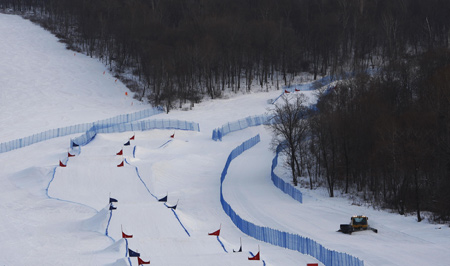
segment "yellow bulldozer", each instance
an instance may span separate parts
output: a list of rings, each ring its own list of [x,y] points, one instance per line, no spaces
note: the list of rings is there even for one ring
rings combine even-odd
[[[378,233],[378,230],[369,226],[368,221],[368,217],[363,215],[355,215],[351,217],[351,220],[349,224],[341,224],[339,229],[338,232],[341,232],[347,234],[351,234],[356,231],[367,230],[371,230],[376,233]]]

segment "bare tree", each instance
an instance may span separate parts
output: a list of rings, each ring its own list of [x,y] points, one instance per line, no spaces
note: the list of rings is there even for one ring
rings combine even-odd
[[[282,152],[286,154],[291,171],[293,184],[297,186],[298,182],[297,178],[301,173],[300,163],[298,158],[301,153],[299,149],[303,148],[302,142],[306,138],[307,130],[307,124],[306,119],[308,112],[308,108],[305,106],[307,98],[302,94],[289,97],[285,94],[282,98],[282,104],[277,104],[272,112],[273,123],[268,126],[273,131],[273,143],[276,147],[281,144],[284,146]]]

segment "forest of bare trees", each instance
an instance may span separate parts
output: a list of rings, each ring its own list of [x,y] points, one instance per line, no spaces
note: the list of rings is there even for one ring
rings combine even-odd
[[[327,75],[336,77],[351,72],[351,79],[343,80],[334,88],[321,96],[312,114],[304,115],[292,135],[282,127],[273,129],[288,139],[294,148],[289,150],[294,184],[297,177],[309,175],[312,183],[326,183],[331,197],[337,188],[345,193],[358,192],[365,199],[373,204],[403,213],[415,212],[419,222],[425,212],[430,212],[435,220],[450,221],[450,1],[446,0],[243,0],[0,0],[0,11],[24,15],[52,32],[71,49],[85,53],[102,61],[125,82],[132,76],[137,82],[128,84],[140,99],[148,99],[152,104],[165,106],[167,112],[186,103],[193,105],[205,97],[219,98],[225,90],[234,92],[250,90],[252,85],[259,85],[261,89],[288,84],[301,72],[309,72],[315,77]],[[294,119],[303,99],[299,99],[296,106],[281,106],[278,112],[290,111]],[[280,121],[293,121],[288,117],[279,117]]]
[[[358,72],[374,66],[379,67],[408,55],[420,54],[436,47],[448,47],[450,19],[450,2],[445,0],[322,0],[316,1],[300,0],[82,0],[0,0],[0,10],[22,14],[53,32],[66,43],[68,47],[100,59],[122,78],[126,80],[128,72],[139,78],[138,86],[129,86],[141,98],[149,98],[153,104],[163,105],[169,110],[187,102],[194,104],[206,95],[212,98],[219,97],[224,90],[238,91],[250,89],[252,84],[281,86],[279,80],[288,85],[294,76],[301,72],[310,72],[316,77],[320,75],[335,75],[344,72]]]
[[[365,197],[381,206],[396,209],[399,213],[416,212],[418,222],[422,219],[421,211],[433,212],[433,219],[450,221],[450,62],[450,50],[444,49],[430,52],[390,64],[378,75],[374,77],[363,75],[339,84],[333,91],[322,97],[318,103],[318,111],[312,126],[312,134],[318,150],[323,150],[322,161],[326,159],[325,154],[333,163],[334,178],[344,192],[348,192],[350,188],[363,192]],[[321,136],[325,136],[326,145],[321,145]]]
[[[328,188],[329,194],[333,198],[335,189],[344,193],[357,194],[366,202],[372,205],[393,210],[401,214],[415,213],[418,221],[427,218],[441,222],[450,220],[450,49],[440,49],[389,64],[376,75],[359,74],[352,78],[338,82],[336,86],[324,91],[315,107],[306,112],[305,107],[298,104],[301,98],[296,101],[287,101],[272,113],[280,124],[269,125],[276,136],[282,136],[275,144],[284,142],[287,148],[284,150],[295,184],[298,177],[309,176],[309,187],[324,185]],[[293,118],[300,116],[303,121]]]

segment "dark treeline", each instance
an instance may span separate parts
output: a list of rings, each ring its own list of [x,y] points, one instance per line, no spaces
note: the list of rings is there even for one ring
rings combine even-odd
[[[431,211],[435,220],[450,221],[450,50],[444,49],[427,53],[390,64],[376,77],[361,75],[349,81],[342,82],[320,100],[317,105],[319,112],[312,120],[311,126],[316,146],[326,175],[331,182],[327,182],[330,188],[336,183],[345,193],[352,189],[364,192],[365,197],[380,206],[392,208],[403,214],[412,211],[416,212],[418,221],[422,220],[421,211]]]
[[[123,78],[130,72],[139,79],[139,85],[131,89],[137,92],[140,98],[147,97],[155,104],[164,104],[168,110],[179,104],[197,102],[206,95],[213,98],[220,96],[223,90],[249,90],[252,84],[263,86],[272,85],[278,87],[278,80],[288,85],[294,76],[305,71],[318,75],[331,75],[364,70],[372,66],[379,66],[407,55],[422,53],[436,47],[448,47],[450,0],[321,0],[315,1],[303,0],[64,0],[0,0],[0,9],[24,14],[50,30],[67,43],[68,47],[101,59]]]
[[[393,62],[387,66],[377,75],[360,74],[350,79],[342,81],[322,94],[314,110],[308,110],[304,105],[298,104],[305,101],[301,97],[295,102],[290,101],[274,110],[274,116],[282,123],[269,126],[281,139],[275,139],[275,145],[285,140],[288,147],[285,151],[295,184],[298,176],[310,176],[309,182],[311,187],[323,184],[328,187],[329,195],[333,197],[335,189],[345,193],[358,194],[367,202],[373,205],[394,210],[401,214],[416,213],[418,222],[422,220],[426,211],[427,217],[437,221],[450,222],[450,49],[439,49],[420,55]]]

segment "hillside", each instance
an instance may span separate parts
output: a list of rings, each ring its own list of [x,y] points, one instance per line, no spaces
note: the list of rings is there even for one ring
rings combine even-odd
[[[274,154],[270,149],[270,133],[262,125],[227,135],[220,143],[211,140],[211,130],[226,123],[250,116],[264,114],[272,107],[267,101],[280,95],[281,91],[255,92],[199,103],[190,111],[173,110],[168,114],[158,114],[150,119],[174,119],[198,122],[201,131],[155,130],[105,134],[98,134],[90,144],[73,150],[69,149],[70,139],[79,135],[71,135],[42,142],[23,148],[0,154],[0,199],[2,238],[0,246],[0,265],[137,265],[136,259],[128,260],[125,255],[127,247],[141,253],[141,258],[153,265],[303,265],[318,261],[312,257],[255,240],[240,232],[222,210],[219,198],[220,176],[230,152],[244,141],[258,134],[262,141],[232,162],[223,188],[225,197],[240,215],[253,223],[312,238],[328,248],[350,254],[364,260],[365,265],[441,265],[450,260],[450,229],[442,225],[415,222],[414,217],[405,217],[352,204],[346,198],[330,198],[320,189],[312,191],[304,189],[304,204],[298,203],[273,186],[270,180],[270,165]],[[122,84],[109,74],[104,65],[96,60],[70,51],[52,35],[20,17],[0,14],[0,35],[4,41],[0,43],[0,112],[0,143],[54,128],[100,120],[149,108],[146,104],[132,100],[132,93]],[[352,214],[366,214],[380,233],[364,232],[348,236],[336,232],[340,223],[346,223]],[[155,199],[169,194],[168,207],[178,203],[176,213]],[[246,259],[257,251],[260,246],[262,262],[250,261]],[[116,210],[108,212],[108,196],[117,199]],[[67,167],[57,167],[59,160],[66,160],[68,151],[76,155],[67,161]],[[220,241],[208,234],[221,227]],[[126,243],[121,237],[121,230],[134,236]],[[233,253],[242,238],[244,253]],[[281,164],[276,170],[282,177],[287,171]],[[131,136],[135,136],[131,146],[122,146]],[[116,167],[123,159],[127,159],[124,168]],[[307,91],[307,95],[314,102],[314,91]],[[115,155],[121,148],[124,156]]]

